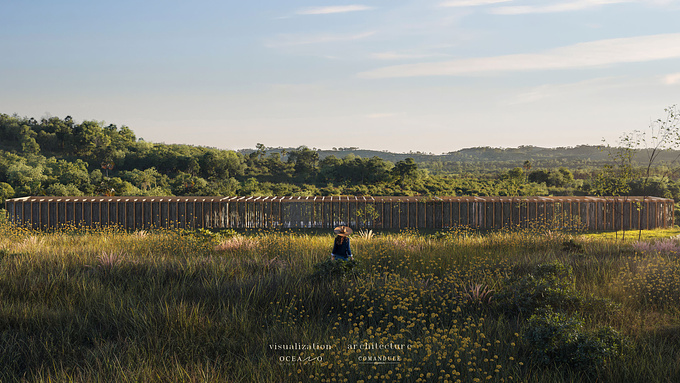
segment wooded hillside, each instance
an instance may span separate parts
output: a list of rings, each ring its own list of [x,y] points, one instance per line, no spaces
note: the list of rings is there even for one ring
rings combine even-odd
[[[128,127],[96,121],[77,122],[70,118],[47,117],[39,119],[0,114],[0,199],[33,195],[213,195],[218,196],[251,195],[479,195],[584,195],[600,193],[595,182],[604,165],[611,162],[607,152],[596,146],[580,146],[572,148],[544,148],[529,146],[505,149],[485,147],[464,149],[440,155],[419,152],[394,153],[353,148],[313,149],[303,146],[296,148],[275,148],[257,144],[256,148],[236,151],[197,146],[145,142]],[[651,194],[666,197],[679,195],[676,181],[665,178],[656,180]],[[631,180],[632,193],[639,192],[639,181]]]

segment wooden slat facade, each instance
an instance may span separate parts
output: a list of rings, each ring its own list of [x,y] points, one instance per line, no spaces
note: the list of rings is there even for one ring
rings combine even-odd
[[[354,228],[391,229],[414,228],[441,229],[460,227],[492,229],[541,225],[557,229],[570,228],[598,231],[642,228],[647,229],[672,227],[674,222],[674,200],[652,197],[383,197],[343,197],[25,197],[6,200],[5,205],[10,221],[17,225],[38,229],[45,229],[69,226],[93,228],[112,225],[132,230],[159,228],[329,228],[344,224]]]

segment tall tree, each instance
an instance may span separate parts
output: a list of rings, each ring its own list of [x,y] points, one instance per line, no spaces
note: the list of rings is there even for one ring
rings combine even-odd
[[[319,159],[319,155],[317,151],[312,150],[305,146],[302,146],[292,151],[288,155],[288,162],[294,164],[294,169],[295,175],[302,179],[303,181],[312,179],[316,176]]]

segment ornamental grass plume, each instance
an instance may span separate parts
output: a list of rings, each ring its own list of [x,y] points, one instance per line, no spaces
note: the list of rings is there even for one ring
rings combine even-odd
[[[34,235],[30,235],[15,245],[15,251],[20,251],[18,252],[25,251],[36,250],[42,247],[44,243],[44,238]]]
[[[369,230],[360,230],[357,234],[358,237],[365,240],[369,240],[373,239],[375,235],[372,229],[367,229]]]
[[[475,284],[473,283],[463,289],[463,295],[467,302],[481,304],[488,304],[492,300],[494,291],[495,290],[489,289],[488,285],[480,284]]]
[[[122,262],[123,258],[126,254],[119,252],[108,252],[102,251],[101,255],[97,257],[99,263],[99,267],[105,271],[110,271],[114,267],[120,265]]]
[[[227,251],[248,250],[252,250],[256,248],[259,242],[255,239],[239,235],[236,235],[222,242],[214,248],[217,251]]]

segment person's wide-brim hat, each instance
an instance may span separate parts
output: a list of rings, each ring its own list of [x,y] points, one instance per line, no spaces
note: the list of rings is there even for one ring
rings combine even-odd
[[[347,236],[352,234],[353,232],[351,228],[347,226],[339,226],[334,229],[334,234],[342,236]]]

